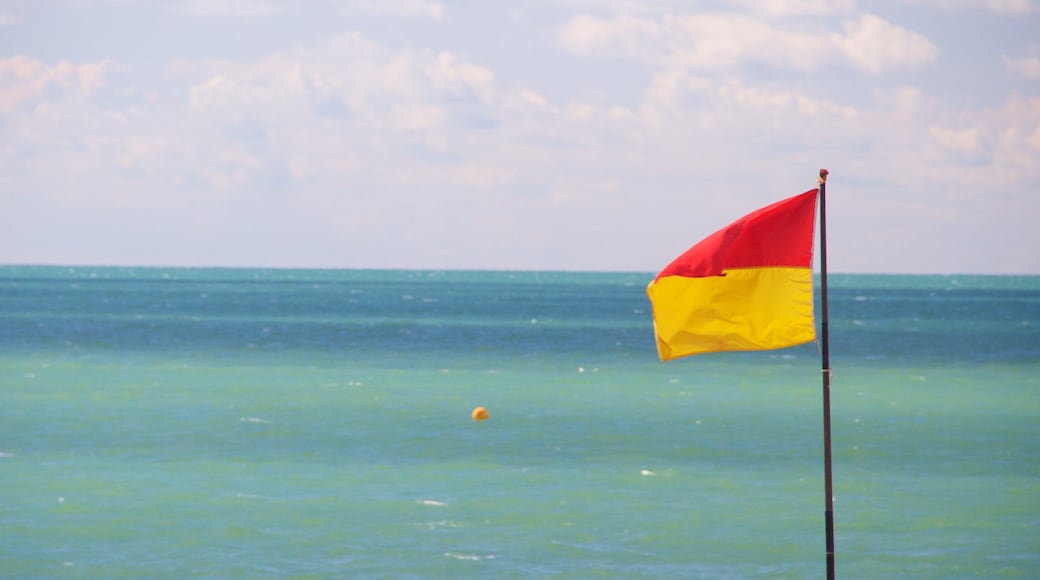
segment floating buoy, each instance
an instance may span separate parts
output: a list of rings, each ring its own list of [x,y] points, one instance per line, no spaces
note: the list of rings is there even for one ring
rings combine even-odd
[[[485,407],[479,406],[472,411],[472,419],[475,421],[483,421],[488,419],[489,415],[488,411]]]

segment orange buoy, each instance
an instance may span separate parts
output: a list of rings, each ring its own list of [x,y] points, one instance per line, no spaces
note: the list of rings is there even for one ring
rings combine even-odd
[[[472,411],[472,419],[475,421],[483,421],[488,419],[489,415],[488,411],[485,407],[479,406]]]

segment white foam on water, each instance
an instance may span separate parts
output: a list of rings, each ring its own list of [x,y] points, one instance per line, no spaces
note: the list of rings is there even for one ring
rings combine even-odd
[[[654,471],[647,469],[642,469],[640,472],[641,475],[646,476],[653,476],[658,475]]]
[[[470,561],[490,560],[495,558],[494,554],[483,555],[469,554],[463,554],[451,552],[445,552],[445,557],[461,560]]]
[[[418,500],[416,502],[422,505],[433,506],[445,506],[449,505],[445,502],[436,500],[428,499]]]
[[[240,417],[240,422],[259,423],[270,423],[270,421],[268,420],[256,417]]]
[[[240,499],[261,500],[269,500],[274,498],[257,494],[240,492],[236,492],[235,497]]]
[[[442,528],[459,528],[464,527],[459,522],[452,520],[440,520],[438,521],[426,522],[419,525],[420,528],[429,531]]]

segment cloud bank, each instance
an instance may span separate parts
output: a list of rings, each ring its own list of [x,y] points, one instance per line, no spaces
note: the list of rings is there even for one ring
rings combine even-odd
[[[697,12],[682,3],[521,3],[509,14],[412,0],[388,3],[328,2],[308,11],[293,3],[236,1],[95,7],[65,6],[67,20],[99,9],[115,26],[142,25],[161,11],[173,33],[205,26],[236,35],[242,45],[182,48],[165,40],[81,58],[73,43],[56,47],[28,41],[34,31],[70,25],[53,14],[25,7],[0,22],[22,32],[0,58],[0,215],[0,262],[367,267],[620,270],[654,271],[693,242],[756,206],[809,189],[819,166],[831,169],[833,270],[867,272],[1040,272],[1037,190],[1040,185],[1040,78],[1035,41],[1025,32],[1037,19],[1032,2],[911,2],[907,12],[870,13],[853,1],[731,1]],[[983,26],[1007,30],[1010,14],[1025,21],[992,46],[980,46],[978,94],[942,90],[964,76],[959,31],[917,27],[918,15],[961,22],[968,11]],[[269,31],[290,35],[294,21],[309,22],[297,36],[274,42]]]

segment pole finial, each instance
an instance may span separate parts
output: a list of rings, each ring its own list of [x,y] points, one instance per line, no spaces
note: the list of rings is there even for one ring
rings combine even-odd
[[[820,168],[818,176],[818,184],[822,185],[826,183],[829,172],[826,168]]]

